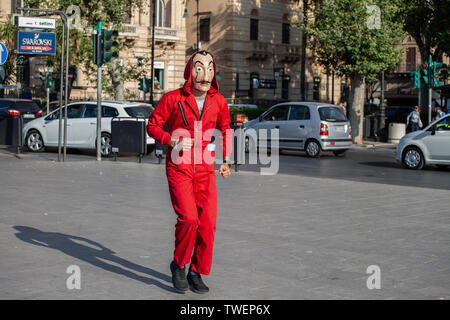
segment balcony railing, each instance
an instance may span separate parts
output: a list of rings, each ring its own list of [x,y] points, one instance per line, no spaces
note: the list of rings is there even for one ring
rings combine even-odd
[[[254,41],[250,47],[249,50],[249,54],[246,59],[255,60],[264,60],[268,58],[268,56],[272,54],[270,50],[269,44],[264,42]]]
[[[138,37],[139,32],[138,27],[138,25],[132,24],[124,24],[123,23],[122,28],[119,33],[119,36],[130,37]]]
[[[173,28],[161,27],[155,27],[155,39],[170,40],[174,41],[178,41],[179,39],[178,34],[178,30]],[[151,35],[151,26],[150,28],[150,37]]]

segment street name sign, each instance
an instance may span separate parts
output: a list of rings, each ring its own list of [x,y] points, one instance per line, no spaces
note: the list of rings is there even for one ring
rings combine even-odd
[[[51,55],[56,55],[56,33],[36,32],[28,32],[18,31],[17,36],[17,53],[22,54],[28,54]]]
[[[56,29],[56,19],[52,18],[40,18],[34,17],[16,16],[16,25],[21,28],[27,28],[48,29],[52,29],[52,30]]]
[[[8,51],[4,43],[0,42],[0,65],[2,65],[6,62],[8,55]]]

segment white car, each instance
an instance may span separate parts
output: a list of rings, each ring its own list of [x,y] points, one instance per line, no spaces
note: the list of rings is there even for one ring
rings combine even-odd
[[[396,150],[396,160],[402,163],[408,168],[417,170],[423,168],[423,166],[431,164],[438,165],[450,166],[450,115],[446,116],[433,122],[423,129],[405,135],[400,141]]]
[[[97,113],[97,103],[94,101],[85,101],[68,104],[67,109],[67,147],[71,148],[88,149],[96,149]],[[111,121],[113,117],[125,117],[144,118],[147,120],[154,109],[151,105],[142,103],[124,102],[102,101],[101,146],[102,156],[110,156],[112,151],[111,144]],[[43,151],[46,146],[51,147],[58,147],[59,118],[59,108],[46,116],[36,119],[25,124],[23,130],[24,144],[30,151],[37,152]],[[155,140],[147,135],[147,154],[154,150]]]

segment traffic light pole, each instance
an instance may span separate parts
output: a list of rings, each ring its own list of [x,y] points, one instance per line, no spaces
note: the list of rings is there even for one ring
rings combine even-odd
[[[429,78],[428,85],[428,124],[432,123],[431,122],[432,106],[432,97],[433,77],[433,63],[432,58],[433,57],[429,56],[429,60],[428,67],[429,68],[428,73]]]
[[[100,60],[101,61],[103,60],[101,38],[102,34],[102,22],[99,21],[97,31],[97,65],[97,137],[96,142],[97,140],[96,146],[97,156],[96,160],[101,161],[101,109],[102,77],[102,72]]]

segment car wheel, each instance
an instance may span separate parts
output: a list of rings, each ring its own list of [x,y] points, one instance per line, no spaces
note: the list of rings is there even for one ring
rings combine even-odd
[[[101,138],[101,155],[104,157],[108,157],[112,155],[111,136],[109,133],[102,133]]]
[[[341,157],[345,156],[345,152],[348,150],[337,150],[333,151],[333,154],[337,157]]]
[[[26,140],[26,145],[29,150],[33,152],[42,152],[44,149],[44,144],[42,136],[37,130],[32,130],[27,133]]]
[[[418,170],[422,169],[424,165],[424,161],[422,152],[416,147],[407,147],[404,152],[403,155],[403,159],[402,159],[405,166],[409,169]]]
[[[307,156],[312,157],[314,158],[319,156],[321,152],[321,148],[319,143],[315,140],[308,140],[306,144],[305,149]]]

